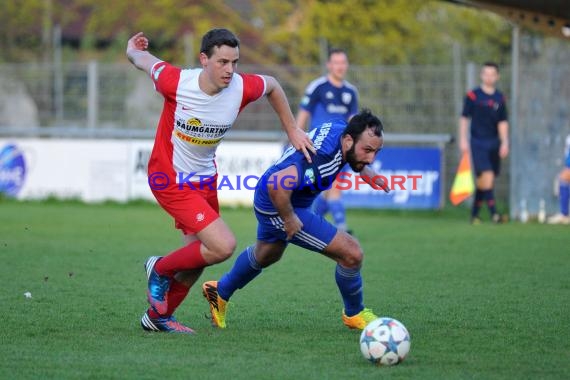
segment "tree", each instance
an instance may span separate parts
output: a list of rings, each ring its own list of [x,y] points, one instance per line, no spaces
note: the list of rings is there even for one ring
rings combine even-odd
[[[262,31],[266,41],[280,47],[280,62],[301,65],[320,63],[320,40],[324,38],[331,46],[346,48],[352,61],[361,64],[430,64],[449,63],[451,59],[451,47],[454,41],[465,47],[466,58],[479,60],[482,55],[489,56],[503,55],[509,48],[510,28],[507,22],[490,13],[452,5],[437,1],[381,0],[347,0],[325,1],[321,0],[295,1],[270,0],[256,3],[256,13],[261,19]]]

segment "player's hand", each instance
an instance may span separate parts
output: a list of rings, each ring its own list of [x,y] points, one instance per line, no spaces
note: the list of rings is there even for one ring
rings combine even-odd
[[[127,52],[130,50],[138,50],[143,51],[147,50],[149,42],[148,38],[144,36],[144,32],[139,32],[133,36],[128,40],[127,47]]]
[[[509,148],[508,143],[501,143],[499,150],[499,155],[501,159],[503,159],[507,157],[509,153]]]
[[[311,140],[305,131],[300,128],[296,127],[293,131],[288,134],[288,137],[293,147],[302,152],[309,163],[312,162],[309,151],[316,155],[316,149],[315,149]]]
[[[284,218],[284,228],[287,235],[287,240],[291,240],[294,236],[297,233],[302,230],[303,224],[301,221],[295,213],[293,213],[290,217]]]
[[[376,176],[374,183],[383,190],[386,192],[384,193],[389,193],[391,190],[388,185],[380,176]]]

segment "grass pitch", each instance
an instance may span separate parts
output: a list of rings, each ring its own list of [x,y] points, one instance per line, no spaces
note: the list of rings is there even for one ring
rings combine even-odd
[[[149,255],[163,254],[177,248],[181,241],[171,219],[154,204],[88,205],[71,202],[19,202],[0,200],[0,265],[2,315],[0,369],[3,378],[224,379],[570,379],[570,227],[527,224],[469,226],[466,209],[429,212],[349,211],[349,220],[366,253],[363,270],[366,304],[380,315],[393,317],[403,322],[412,335],[411,353],[402,365],[377,369],[362,358],[358,343],[359,332],[347,330],[340,320],[342,304],[334,280],[334,263],[322,256],[290,246],[283,259],[231,298],[226,331],[212,329],[206,316],[209,307],[196,287],[177,312],[178,319],[196,329],[196,336],[145,333],[138,325],[146,306],[143,263]],[[256,224],[251,209],[223,209],[223,215],[238,237],[238,252],[254,241]],[[201,280],[216,279],[229,269],[235,258],[206,270]]]

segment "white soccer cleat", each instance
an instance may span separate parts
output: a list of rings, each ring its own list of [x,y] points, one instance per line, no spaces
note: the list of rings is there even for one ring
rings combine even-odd
[[[570,216],[567,216],[559,213],[548,218],[547,221],[548,224],[562,224],[566,225],[570,224]]]

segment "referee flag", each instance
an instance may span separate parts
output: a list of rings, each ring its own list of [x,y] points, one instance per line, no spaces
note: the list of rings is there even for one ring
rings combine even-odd
[[[469,154],[470,153],[463,153],[456,174],[451,190],[450,195],[450,200],[453,205],[457,205],[462,202],[468,198],[473,194],[475,186],[474,185]]]

